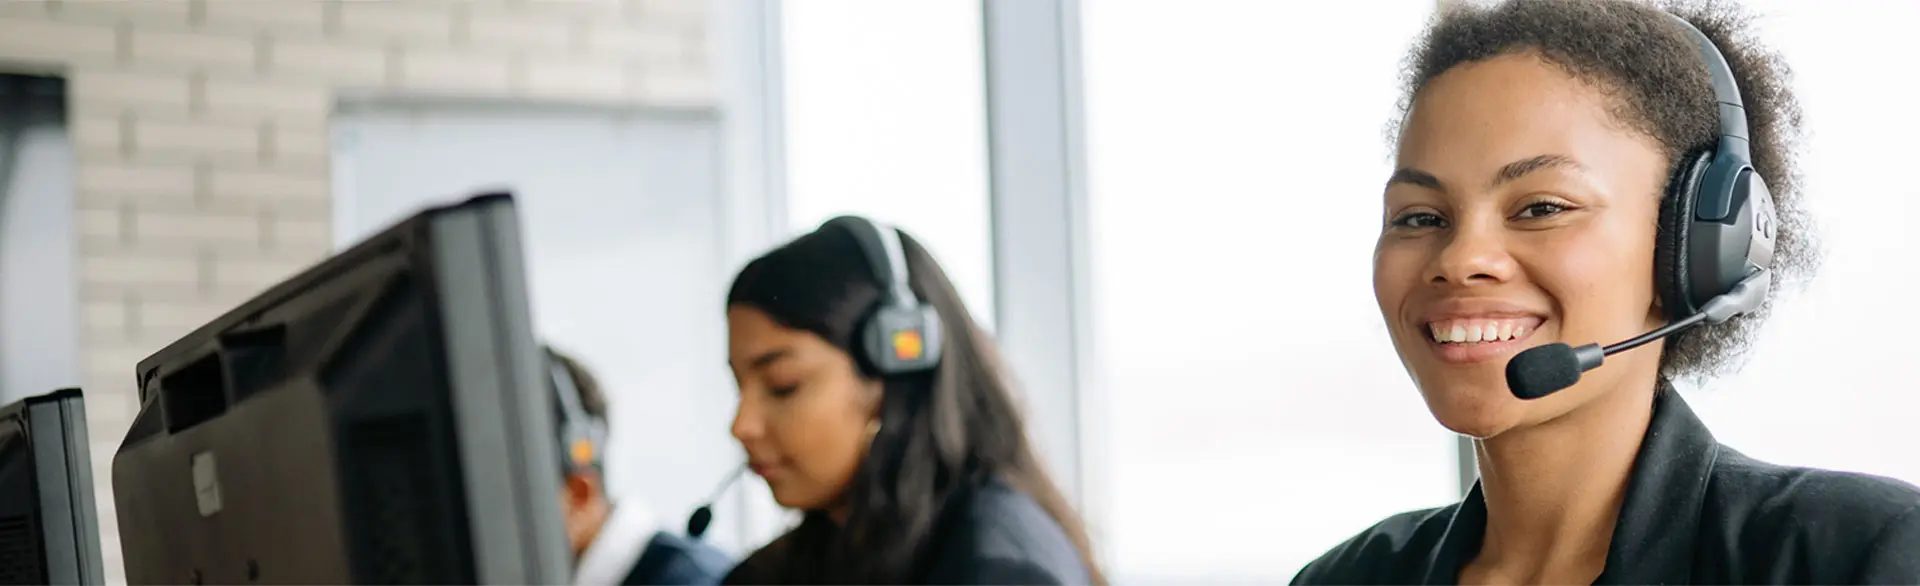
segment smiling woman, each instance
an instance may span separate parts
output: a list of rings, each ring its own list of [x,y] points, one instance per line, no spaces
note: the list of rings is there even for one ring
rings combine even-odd
[[[1790,146],[1798,131],[1797,107],[1779,60],[1745,36],[1745,15],[1726,2],[1663,9],[1627,0],[1511,0],[1491,7],[1455,5],[1435,19],[1415,51],[1374,260],[1374,293],[1394,346],[1435,420],[1474,439],[1481,479],[1460,504],[1392,516],[1331,551],[1299,573],[1296,583],[1582,583],[1917,582],[1920,574],[1920,488],[1887,478],[1780,466],[1754,460],[1718,443],[1670,385],[1671,376],[1716,374],[1735,365],[1769,309],[1762,295],[1740,316],[1722,322],[1721,305],[1774,272],[1788,278],[1809,275],[1814,262]],[[1548,345],[1623,340],[1674,321],[1704,319],[1720,323],[1616,354],[1567,388],[1540,399],[1510,391],[1506,363],[1522,350]]]

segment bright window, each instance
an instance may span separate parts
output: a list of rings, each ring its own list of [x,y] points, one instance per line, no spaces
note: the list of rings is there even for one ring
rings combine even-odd
[[[976,0],[806,0],[783,3],[787,134],[788,212],[794,232],[810,231],[831,217],[852,212],[893,224],[915,235],[934,253],[983,327],[993,328],[994,315],[991,233],[986,173],[985,123],[980,3]]]
[[[60,111],[35,106],[33,110],[0,113],[17,119],[0,123],[0,327],[0,389],[0,404],[79,385],[83,376],[78,343],[79,315],[75,257],[77,244],[71,144]],[[0,81],[0,103],[23,104],[20,97],[5,94],[25,86]],[[113,413],[112,408],[96,407],[97,413]]]
[[[1111,412],[1109,518],[1101,520],[1113,575],[1129,582],[1241,581],[1282,582],[1323,551],[1390,514],[1448,503],[1458,497],[1454,436],[1432,420],[1397,360],[1374,302],[1369,278],[1383,182],[1391,170],[1385,131],[1395,112],[1399,63],[1433,7],[1432,0],[1319,3],[1308,9],[1286,2],[1192,0],[1173,11],[1156,2],[1083,2],[1089,170],[1093,215],[1097,328]]]

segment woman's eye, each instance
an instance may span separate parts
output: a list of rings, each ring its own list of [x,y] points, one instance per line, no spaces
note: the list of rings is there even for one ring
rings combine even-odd
[[[786,386],[778,386],[770,387],[768,391],[769,395],[776,398],[783,398],[792,395],[797,389],[797,385],[790,385]]]
[[[1445,227],[1445,220],[1436,214],[1421,212],[1405,213],[1391,221],[1394,227],[1409,228],[1440,228]]]
[[[1536,219],[1551,216],[1565,211],[1567,208],[1558,204],[1547,202],[1540,202],[1527,205],[1516,217],[1522,219]]]

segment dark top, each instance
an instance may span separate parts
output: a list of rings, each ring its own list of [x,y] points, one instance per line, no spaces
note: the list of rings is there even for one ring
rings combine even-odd
[[[1667,389],[1657,394],[1652,420],[1636,460],[1598,584],[1734,584],[1739,583],[1920,584],[1920,488],[1897,480],[1867,475],[1780,466],[1757,461],[1718,443],[1676,392]],[[1486,522],[1485,500],[1477,483],[1461,503],[1392,516],[1333,549],[1301,570],[1294,584],[1453,584],[1479,549]]]
[[[954,585],[1032,585],[1089,584],[1091,579],[1077,549],[1059,524],[1030,496],[995,480],[971,490],[936,526],[930,552],[911,583]],[[777,582],[775,559],[796,534],[791,532],[753,554],[723,580],[722,584],[765,584]]]
[[[732,566],[732,561],[727,555],[707,544],[667,532],[656,532],[622,583],[626,586],[702,586],[716,584]]]

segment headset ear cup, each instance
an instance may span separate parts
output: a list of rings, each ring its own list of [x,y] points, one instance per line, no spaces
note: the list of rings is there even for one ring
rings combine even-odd
[[[931,306],[922,306],[920,310],[921,333],[924,337],[924,361],[930,364],[940,364],[944,351],[944,341],[946,333],[942,322],[935,308]]]
[[[900,374],[900,362],[896,357],[896,340],[894,334],[904,326],[900,309],[883,305],[872,310],[859,327],[860,336],[859,343],[860,366],[865,373],[874,376],[881,377]]]
[[[872,377],[886,376],[884,357],[886,350],[881,345],[883,326],[879,323],[881,310],[873,310],[859,324],[856,329],[856,338],[853,342],[855,363],[861,374]]]
[[[858,364],[866,374],[881,376],[905,374],[929,370],[938,364],[943,344],[942,334],[937,314],[928,306],[907,308],[889,307],[877,308],[861,327]]]
[[[1683,318],[1699,310],[1693,303],[1690,288],[1689,262],[1686,256],[1689,246],[1688,238],[1701,181],[1712,160],[1711,151],[1695,151],[1682,156],[1669,183],[1661,204],[1656,238],[1655,261],[1656,290],[1667,318],[1671,320]]]

